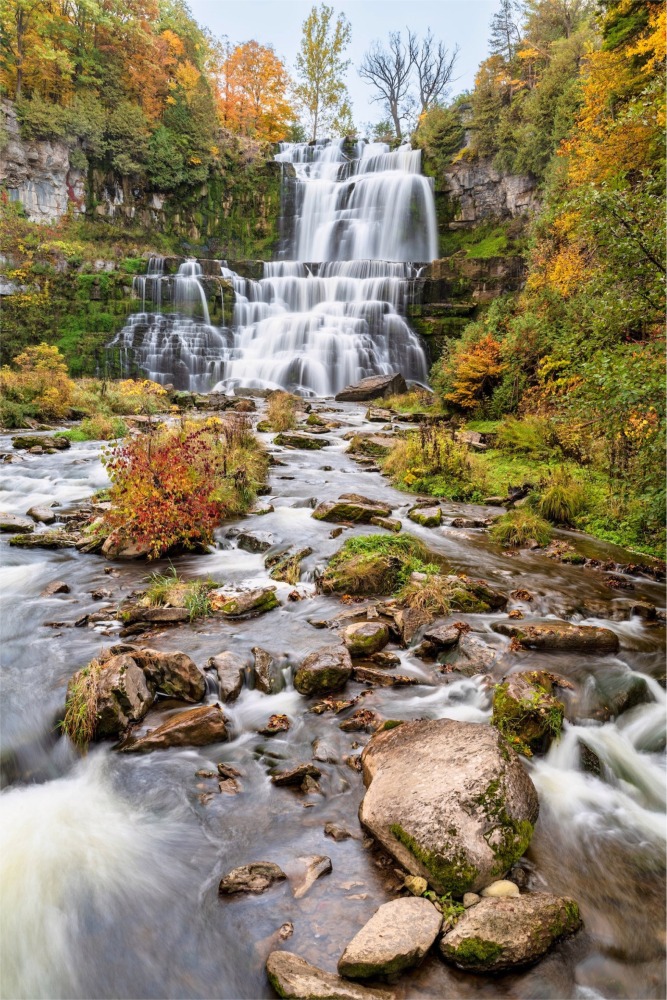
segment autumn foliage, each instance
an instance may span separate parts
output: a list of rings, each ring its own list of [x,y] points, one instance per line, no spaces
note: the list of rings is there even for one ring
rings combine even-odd
[[[266,457],[253,435],[245,417],[235,415],[229,420],[188,421],[125,440],[107,453],[104,459],[111,482],[110,496],[112,507],[105,517],[105,527],[110,530],[118,529],[128,541],[147,549],[151,558],[156,558],[175,548],[191,549],[211,542],[214,528],[226,517],[244,511],[252,502],[266,471]]]
[[[57,347],[42,343],[35,346],[28,347],[14,359],[13,367],[3,366],[0,370],[0,397],[9,402],[29,407],[32,414],[47,419],[61,419],[68,415],[72,402],[72,398],[75,387],[73,381],[69,378],[65,361]]]
[[[289,99],[290,79],[285,67],[271,46],[264,46],[253,40],[230,49],[222,64],[218,79],[219,87],[218,106],[221,123],[232,132],[260,140],[274,142],[283,139],[295,118],[295,110]]]

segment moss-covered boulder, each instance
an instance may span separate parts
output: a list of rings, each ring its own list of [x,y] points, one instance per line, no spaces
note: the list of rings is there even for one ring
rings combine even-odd
[[[337,501],[324,501],[315,508],[312,515],[315,519],[336,523],[340,522],[369,523],[375,518],[386,518],[391,512],[391,507],[385,503],[374,499],[355,494],[342,494]]]
[[[344,687],[352,672],[352,663],[350,654],[344,646],[330,645],[315,651],[307,656],[296,671],[294,677],[294,685],[297,691],[304,695],[323,695],[339,690]]]
[[[351,656],[355,658],[367,657],[384,648],[389,640],[389,629],[386,623],[377,621],[369,621],[350,624],[343,630],[343,641]]]
[[[375,434],[369,435],[357,434],[352,439],[348,450],[350,454],[364,456],[370,458],[380,458],[385,457],[390,454],[396,442],[395,436],[391,434]]]
[[[273,587],[266,587],[240,592],[234,595],[221,591],[211,591],[209,597],[212,609],[221,612],[226,618],[235,618],[247,615],[256,615],[267,612],[280,605]]]
[[[450,576],[448,579],[451,585],[451,609],[469,613],[485,613],[491,610],[503,610],[507,604],[507,597],[489,587],[485,581],[474,579],[464,575]]]
[[[322,438],[298,432],[280,432],[274,439],[273,443],[280,446],[294,449],[317,450],[321,449],[327,446],[330,442]]]
[[[424,570],[430,555],[418,539],[409,535],[391,536],[379,535],[358,536],[348,539],[330,561],[320,580],[320,587],[325,593],[334,592],[345,594],[388,595],[395,592],[409,577],[412,572]]]
[[[581,924],[578,905],[574,900],[545,893],[530,893],[518,896],[499,898],[486,898],[465,910],[453,929],[444,935],[440,943],[441,957],[462,969],[477,972],[495,972],[532,963],[541,957],[560,938],[577,930]]]
[[[432,505],[433,506],[418,506],[411,509],[408,513],[409,519],[423,527],[438,527],[442,522],[442,512],[440,507]]]
[[[13,447],[18,450],[28,450],[34,447],[40,447],[46,450],[68,450],[71,446],[69,439],[59,435],[52,436],[36,435],[13,436],[12,441]]]
[[[497,622],[492,626],[493,630],[511,638],[523,648],[549,651],[592,652],[604,654],[617,652],[619,648],[619,638],[612,630],[602,627],[578,625],[567,622],[551,620],[542,622],[512,621]]]
[[[367,789],[358,814],[363,825],[399,863],[413,875],[425,877],[435,892],[457,896],[482,888],[503,875],[525,851],[531,839],[538,812],[537,793],[519,758],[495,729],[489,726],[444,719],[404,723],[395,729],[376,733],[362,754],[364,781]]]
[[[272,579],[294,585],[299,582],[301,574],[301,561],[314,551],[309,547],[306,548],[300,549],[281,558],[274,564],[269,574]]]
[[[554,690],[557,685],[557,677],[545,671],[529,671],[510,674],[494,691],[492,723],[518,752],[529,756],[547,751],[553,739],[561,733],[565,705],[554,696]]]

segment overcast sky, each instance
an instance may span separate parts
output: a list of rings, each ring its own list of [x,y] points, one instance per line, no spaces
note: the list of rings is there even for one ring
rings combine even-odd
[[[385,117],[377,105],[369,102],[371,88],[359,78],[356,70],[366,50],[374,39],[385,39],[389,31],[410,29],[422,35],[430,25],[436,38],[443,40],[450,50],[458,43],[460,50],[451,96],[472,87],[477,66],[486,57],[489,22],[498,5],[498,0],[327,0],[336,10],[344,12],[352,25],[352,41],[347,53],[353,62],[348,72],[347,82],[353,105],[354,121],[359,125]],[[301,26],[313,4],[312,0],[188,0],[195,19],[218,37],[227,36],[232,44],[253,39],[265,45],[271,44],[292,72],[301,37]]]

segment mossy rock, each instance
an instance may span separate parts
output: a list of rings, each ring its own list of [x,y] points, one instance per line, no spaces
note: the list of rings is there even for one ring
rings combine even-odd
[[[289,448],[311,450],[319,450],[326,447],[329,442],[321,438],[296,432],[281,432],[274,438],[273,443],[277,445]]]
[[[440,507],[433,506],[427,507],[416,507],[411,509],[408,513],[409,519],[418,524],[424,527],[436,527],[440,525],[442,521],[442,512]]]
[[[496,686],[494,693],[492,722],[517,751],[527,756],[547,751],[553,739],[559,736],[562,729],[564,710],[564,704],[553,696],[554,683],[552,675],[541,670],[511,674],[502,684]]]
[[[409,535],[391,536],[383,535],[357,536],[347,540],[331,560],[320,580],[320,586],[323,592],[336,592],[346,594],[388,595],[397,591],[413,571],[421,571],[427,566],[428,553],[419,540]]]
[[[357,658],[368,656],[383,649],[389,640],[389,628],[385,623],[376,621],[369,621],[350,624],[343,632],[343,640],[352,657]]]

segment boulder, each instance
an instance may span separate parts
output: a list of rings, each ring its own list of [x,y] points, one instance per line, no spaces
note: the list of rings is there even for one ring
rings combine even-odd
[[[222,895],[230,895],[238,893],[262,893],[276,882],[286,880],[287,876],[278,865],[270,862],[255,862],[234,869],[229,872],[220,880],[218,892]]]
[[[57,518],[52,508],[48,507],[33,506],[25,513],[35,522],[47,524],[47,525],[55,523]]]
[[[352,663],[349,651],[344,646],[336,645],[329,645],[321,648],[308,655],[301,663],[294,676],[294,686],[301,695],[323,695],[339,690],[344,687],[352,672]]]
[[[242,689],[245,671],[245,663],[232,652],[226,651],[209,658],[205,667],[215,669],[218,677],[220,698],[224,703],[235,701]]]
[[[493,630],[514,640],[523,648],[549,651],[592,652],[604,654],[615,653],[619,650],[619,640],[617,635],[609,629],[595,626],[587,626],[558,621],[532,622],[520,622],[504,621],[493,624]]]
[[[654,698],[651,693],[645,677],[624,667],[617,669],[597,671],[594,676],[594,689],[587,691],[587,700],[590,704],[590,711],[597,717],[604,719],[618,716],[638,705],[652,702]]]
[[[68,701],[75,687],[86,671],[95,677],[96,695],[96,718],[94,738],[117,737],[124,733],[130,725],[141,721],[147,713],[153,702],[155,694],[155,687],[147,678],[132,656],[126,652],[107,657],[103,662],[95,660],[72,677],[68,686]]]
[[[357,383],[349,385],[335,396],[335,401],[354,402],[362,402],[385,397],[407,393],[407,386],[404,378],[399,372],[386,375],[377,375],[366,378]]]
[[[28,534],[34,532],[34,524],[30,519],[11,514],[4,513],[0,513],[0,533],[7,533],[16,534],[23,533]]]
[[[203,746],[229,739],[225,718],[220,706],[216,704],[203,706],[175,714],[164,723],[144,736],[131,740],[119,747],[122,752],[133,753],[140,753],[177,746]]]
[[[365,419],[370,422],[391,423],[392,418],[396,415],[394,411],[389,409],[377,407],[371,407],[366,411]]]
[[[266,963],[267,976],[272,987],[279,997],[291,1000],[395,1000],[395,993],[387,991],[363,987],[311,965],[296,954],[285,951],[274,951],[269,956]]]
[[[414,897],[404,897],[383,904],[346,947],[338,963],[338,970],[341,975],[351,978],[372,978],[376,976],[394,975],[420,962],[431,947],[440,931],[442,923],[442,916],[428,899]]]
[[[484,641],[469,633],[461,634],[456,651],[457,657],[453,665],[453,669],[466,676],[473,676],[491,671],[496,659],[496,650]]]
[[[418,506],[411,509],[408,513],[409,519],[418,524],[424,527],[438,527],[442,522],[442,511],[440,507],[436,506],[428,506],[424,507]]]
[[[457,895],[483,887],[504,874],[525,851],[531,839],[538,812],[537,793],[517,754],[509,748],[503,738],[490,726],[444,719],[407,723],[375,734],[361,756],[367,789],[358,814],[363,825],[409,873],[426,878],[437,893]]]
[[[148,543],[137,543],[128,538],[126,532],[119,528],[111,532],[105,540],[101,547],[101,551],[104,556],[109,559],[138,559],[147,557],[150,553],[151,549]]]
[[[305,864],[305,871],[303,876],[293,890],[294,898],[300,899],[307,893],[316,880],[332,871],[332,863],[330,857],[317,855],[313,856],[305,856],[298,859]]]
[[[379,517],[371,517],[369,524],[397,533],[402,530],[402,525],[400,520],[393,518],[383,517],[377,516]]]
[[[330,442],[319,437],[315,437],[311,435],[299,432],[281,432],[273,439],[273,443],[280,446],[295,449],[318,450],[325,448]]]
[[[419,683],[418,678],[412,677],[405,675],[397,675],[389,673],[383,670],[364,665],[359,665],[354,667],[352,676],[356,681],[382,687],[393,687],[415,685]]]
[[[529,756],[535,753],[546,753],[553,739],[561,733],[565,705],[554,696],[555,676],[544,671],[528,671],[509,674],[494,690],[492,722],[516,750]]]
[[[452,609],[468,613],[485,613],[491,610],[504,610],[507,604],[507,597],[491,589],[485,581],[468,577],[464,575],[457,576],[451,575],[447,579],[451,587],[451,605]]]
[[[517,896],[498,898],[486,898],[466,910],[453,929],[442,938],[440,945],[441,957],[463,969],[478,972],[496,972],[537,961],[561,936],[577,931],[581,923],[578,906],[574,900],[545,893],[532,893]]]
[[[70,586],[65,581],[57,580],[46,585],[40,594],[40,597],[50,597],[59,594],[70,593]]]
[[[148,680],[155,688],[158,693],[188,702],[195,703],[201,701],[206,693],[206,681],[203,673],[189,656],[182,652],[164,652],[145,648],[131,652],[132,657],[144,672]]]
[[[368,656],[383,649],[389,641],[389,628],[384,622],[376,621],[368,621],[351,624],[342,631],[343,641],[351,657],[358,658]]]
[[[267,651],[260,647],[253,647],[252,652],[254,656],[254,672],[255,688],[265,694],[275,694],[281,689],[283,680],[281,671],[273,656]]]
[[[391,511],[391,507],[381,502],[360,497],[356,499],[341,497],[336,501],[330,501],[320,502],[311,515],[316,519],[331,522],[341,522],[370,523],[373,518],[386,517]]]
[[[428,659],[434,659],[442,652],[452,648],[458,644],[461,633],[460,629],[454,625],[427,628],[423,634],[422,641],[415,651],[416,655]]]
[[[384,434],[355,434],[348,449],[351,454],[358,456],[364,456],[368,459],[375,459],[387,456],[392,450],[396,443],[396,438],[391,434],[382,433]]]
[[[36,534],[28,533],[12,535],[9,541],[9,546],[24,548],[40,548],[51,549],[72,548],[76,547],[78,535],[69,533],[63,530],[53,530]],[[29,531],[33,531],[32,525]]]
[[[278,786],[296,786],[301,785],[305,778],[320,778],[322,771],[311,763],[301,763],[283,771],[274,772],[271,777],[271,781]]]
[[[219,610],[226,618],[236,618],[248,615],[258,615],[269,611],[280,605],[275,593],[275,587],[253,589],[249,591],[242,591],[232,595],[221,591],[212,590],[209,595],[213,610]]]
[[[285,556],[277,561],[270,571],[270,577],[276,581],[288,583],[294,586],[299,582],[301,574],[301,561],[313,552],[310,547],[305,547]]]
[[[25,436],[16,436],[12,438],[12,443],[14,448],[20,450],[30,450],[33,448],[63,450],[71,448],[70,440],[60,435],[52,436],[23,435]]]
[[[275,542],[275,538],[270,532],[258,531],[242,531],[237,535],[236,542],[239,549],[253,553],[260,553],[268,551]]]
[[[417,606],[413,607],[408,606],[397,610],[394,614],[394,622],[403,646],[407,646],[421,627],[425,625],[429,625],[433,620],[434,616],[433,612],[426,607]]]

